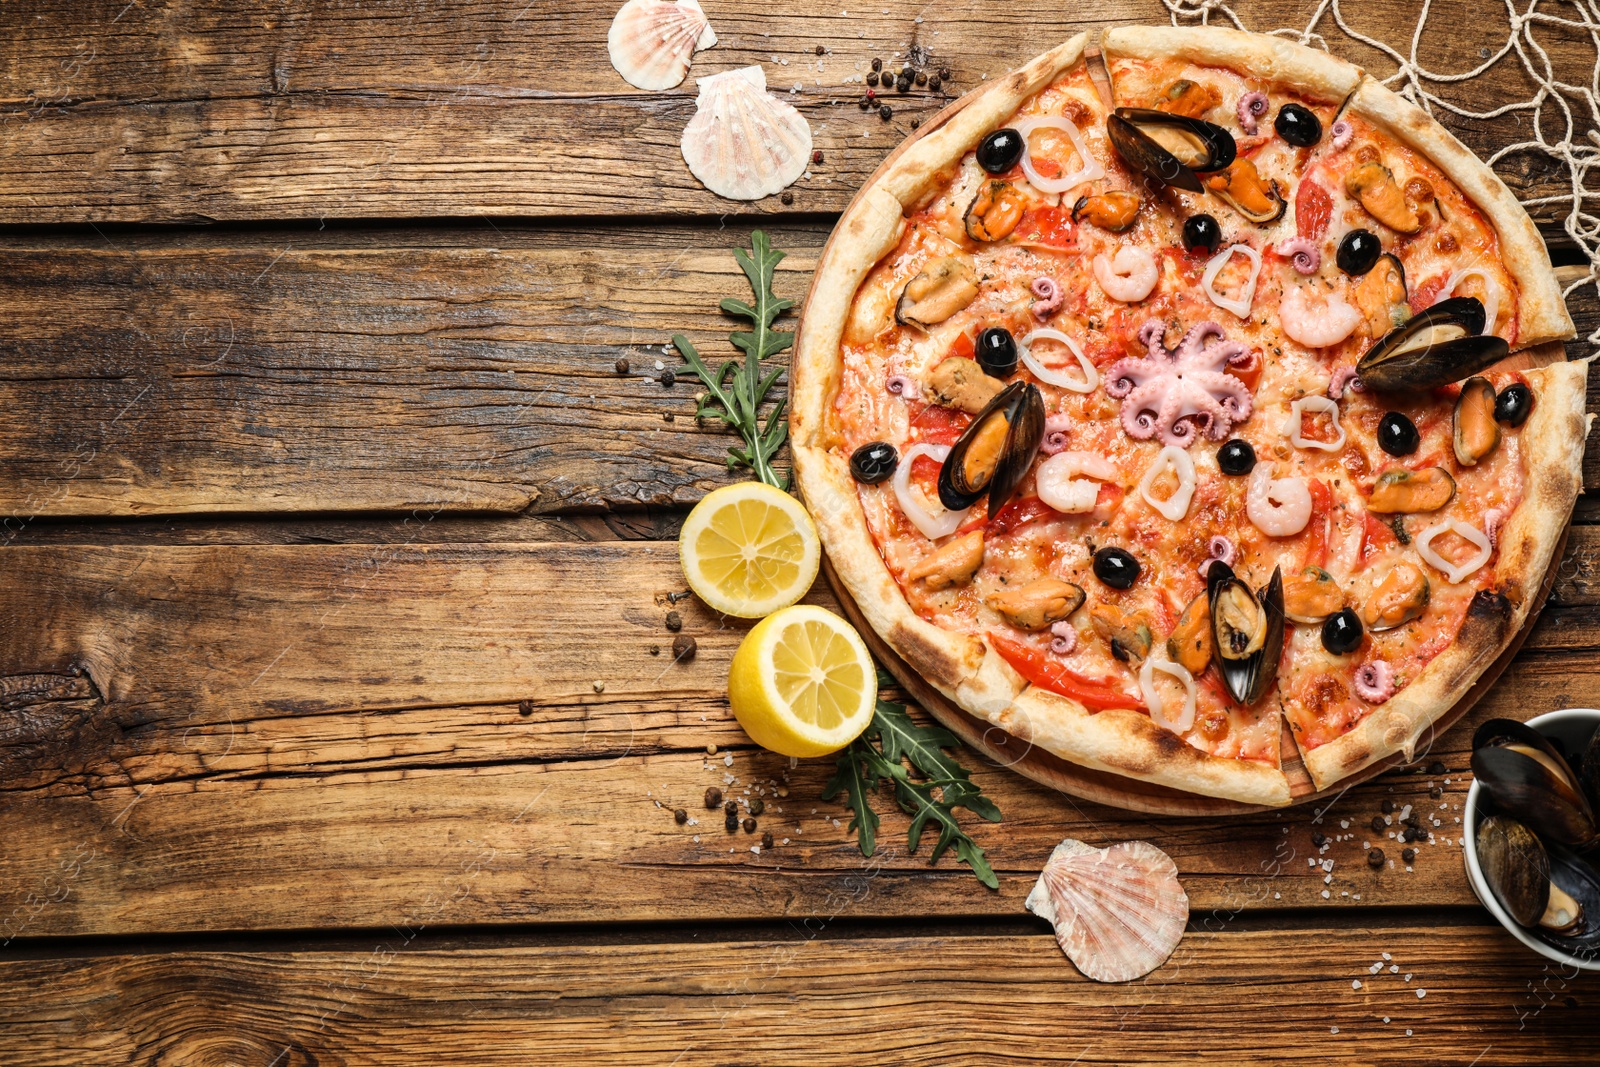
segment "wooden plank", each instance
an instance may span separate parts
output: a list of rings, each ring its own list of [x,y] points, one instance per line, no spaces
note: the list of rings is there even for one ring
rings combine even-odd
[[[737,355],[725,338],[735,323],[715,309],[718,298],[746,293],[730,250],[749,239],[747,227],[714,232],[703,226],[533,230],[506,226],[498,229],[118,236],[110,246],[77,238],[13,238],[0,244],[0,303],[13,311],[0,354],[0,496],[8,543],[31,517],[389,509],[425,518],[447,511],[554,512],[692,502],[726,480],[728,434],[692,419],[697,382],[686,376],[664,387],[661,373],[682,363],[662,348],[674,332],[686,332],[710,359]],[[781,295],[801,298],[830,222],[777,230],[773,238],[790,251],[776,286]],[[1600,298],[1586,288],[1571,298],[1584,332],[1600,325]],[[1590,484],[1600,485],[1599,438],[1586,465]],[[1600,377],[1590,385],[1600,408]]]
[[[819,801],[830,761],[788,762],[748,746],[721,696],[728,663],[745,627],[684,599],[675,605],[700,649],[694,660],[674,664],[664,617],[681,582],[673,544],[617,542],[595,544],[8,548],[0,562],[0,821],[29,832],[0,835],[0,936],[373,925],[390,921],[465,856],[492,853],[459,922],[696,919],[713,896],[722,918],[809,917],[862,867],[843,807]],[[1233,821],[1160,820],[1083,805],[990,765],[975,771],[1006,821],[972,828],[1003,879],[992,894],[946,857],[935,871],[904,850],[904,819],[884,817],[884,878],[872,914],[1014,915],[1045,856],[1063,836],[1149,839],[1174,855],[1200,908],[1246,897],[1258,908],[1470,904],[1456,846],[1470,730],[1486,717],[1600,703],[1600,672],[1585,670],[1569,649],[1600,647],[1600,628],[1586,578],[1600,549],[1600,529],[1575,529],[1572,570],[1530,649],[1482,705],[1412,768],[1354,789],[1324,811],[1297,809]],[[1399,844],[1365,827],[1387,798],[1441,822],[1412,869],[1365,866],[1370,843],[1398,858]],[[758,836],[727,833],[702,797],[714,785],[738,800],[764,802],[757,833],[772,831],[776,847],[755,854]],[[1314,855],[1313,833],[1339,838]],[[677,806],[699,823],[675,824]],[[820,584],[812,600],[834,606]]]
[[[837,212],[914,120],[934,114],[946,96],[925,91],[890,96],[896,116],[888,123],[854,105],[870,58],[893,60],[919,45],[951,73],[954,92],[966,92],[1085,28],[1135,21],[1165,21],[1165,12],[1135,0],[1097,0],[1064,10],[1044,0],[1019,0],[1000,17],[978,0],[859,9],[813,0],[787,6],[782,17],[715,0],[706,6],[721,42],[695,64],[694,76],[761,62],[770,82],[806,114],[826,161],[798,184],[792,207],[772,198],[750,208],[714,197],[688,175],[677,142],[693,110],[694,81],[662,94],[633,91],[610,68],[604,46],[613,0],[572,0],[558,7],[516,2],[459,4],[418,16],[387,4],[334,9],[300,0],[251,16],[217,0],[185,5],[109,5],[89,17],[71,0],[49,0],[0,10],[0,34],[9,43],[0,76],[0,223],[372,217],[661,214],[720,215],[731,210]],[[1426,58],[1452,71],[1475,67],[1480,48],[1502,45],[1505,25],[1464,0],[1434,3]],[[1512,60],[1453,92],[1476,108],[1532,95]],[[1595,61],[1586,39],[1553,31],[1540,36],[1560,77],[1583,85]],[[1560,194],[1568,185],[1549,160],[1508,159],[1501,172],[1524,197]],[[1513,114],[1490,122],[1442,118],[1468,145],[1485,154],[1527,134]],[[1274,0],[1250,5],[1249,22],[1262,29],[1304,25],[1316,4],[1311,0]],[[1415,11],[1375,7],[1360,14],[1360,29],[1399,45],[1412,39]],[[1324,27],[1342,53],[1387,73],[1388,60]]]
[[[213,951],[0,961],[7,1025],[0,1033],[0,1056],[42,1067],[133,1061],[194,1064],[428,1064],[469,1059],[476,1064],[572,1063],[709,1065],[796,1062],[820,1065],[985,1063],[1192,1064],[1198,1048],[1229,1062],[1411,1064],[1420,1063],[1571,1064],[1593,1037],[1592,1004],[1600,979],[1544,963],[1498,929],[1461,925],[1397,927],[1364,923],[1338,929],[1241,930],[1226,916],[1207,918],[1189,933],[1171,960],[1144,980],[1101,986],[1079,977],[1048,934],[835,938],[822,919],[781,938],[637,944],[580,942],[448,951],[417,938],[422,927],[454,921],[459,899],[471,899],[472,871],[441,872],[433,901],[418,900],[407,924],[372,935],[370,946],[334,952]],[[837,913],[849,918],[879,891],[870,871]]]

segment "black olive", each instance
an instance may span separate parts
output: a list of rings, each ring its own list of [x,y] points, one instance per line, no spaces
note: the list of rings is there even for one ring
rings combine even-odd
[[[1420,444],[1420,435],[1413,421],[1400,412],[1387,412],[1381,417],[1377,431],[1377,438],[1380,448],[1387,454],[1398,457],[1409,455],[1417,451]]]
[[[1217,458],[1219,468],[1225,475],[1240,476],[1249,474],[1257,463],[1257,458],[1252,446],[1242,439],[1235,438],[1227,441],[1219,449]]]
[[[1132,586],[1139,576],[1141,567],[1136,558],[1124,549],[1113,547],[1106,547],[1095,551],[1093,558],[1093,570],[1097,578],[1105,584],[1117,589],[1126,589]]]
[[[1531,389],[1525,384],[1519,382],[1506,386],[1497,396],[1494,407],[1494,417],[1497,422],[1513,427],[1517,427],[1523,424],[1531,412],[1534,398]]]
[[[878,484],[889,478],[898,466],[899,458],[896,448],[885,442],[873,442],[864,445],[855,450],[851,456],[850,467],[853,477],[859,482],[866,484]]]
[[[1342,239],[1337,250],[1336,261],[1340,269],[1350,276],[1364,275],[1375,266],[1381,254],[1381,243],[1375,234],[1363,229],[1355,229],[1346,234]]]
[[[1363,628],[1360,618],[1352,609],[1345,608],[1327,619],[1322,626],[1322,642],[1325,649],[1332,654],[1341,655],[1354,651],[1361,644]]]
[[[1001,378],[1010,377],[1015,371],[1019,360],[1015,341],[1010,331],[1002,327],[990,327],[980,332],[976,345],[977,360],[987,374]]]
[[[1020,160],[1024,145],[1023,137],[1013,128],[1001,128],[987,135],[980,143],[976,152],[976,157],[979,164],[986,172],[993,174],[1001,174],[1011,169]]]
[[[1221,229],[1215,218],[1208,214],[1193,215],[1185,221],[1183,229],[1183,239],[1185,247],[1191,251],[1203,249],[1209,253],[1215,253],[1221,242]]]
[[[1298,147],[1309,147],[1316,144],[1322,138],[1322,125],[1316,114],[1309,109],[1299,104],[1290,103],[1284,105],[1279,111],[1274,123],[1276,132],[1285,142]]]

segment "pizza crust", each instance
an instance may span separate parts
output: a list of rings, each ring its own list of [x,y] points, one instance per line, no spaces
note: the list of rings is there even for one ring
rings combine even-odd
[[[1547,342],[1574,338],[1575,329],[1564,302],[1544,241],[1523,207],[1499,176],[1423,110],[1368,77],[1360,84],[1347,109],[1424,155],[1472,200],[1497,231],[1502,261],[1518,286],[1518,335],[1516,351]]]
[[[1180,59],[1198,64],[1224,66],[1247,74],[1252,78],[1286,85],[1306,95],[1334,102],[1345,101],[1365,77],[1363,69],[1328,53],[1276,37],[1220,27],[1125,26],[1109,29],[1102,35],[1101,50],[1107,59],[1124,58],[1157,61]]]
[[[1080,34],[947,111],[921,137],[894,152],[848,207],[820,259],[799,330],[791,372],[791,439],[797,485],[816,522],[836,574],[871,626],[908,665],[950,700],[1001,729],[1081,765],[1189,792],[1254,804],[1281,806],[1292,800],[1287,776],[1268,764],[1210,756],[1135,711],[1090,711],[1077,702],[1031,686],[984,641],[930,624],[912,610],[873,542],[841,444],[833,412],[841,375],[840,343],[855,294],[865,276],[905,233],[905,213],[923,203],[985,134],[1083,57],[1089,35]],[[1461,641],[1436,658],[1412,684],[1347,735],[1305,755],[1318,789],[1408,746],[1464,694],[1525,621],[1581,483],[1585,362],[1526,372],[1540,399],[1523,432],[1538,463],[1530,472],[1529,496],[1502,534],[1501,560],[1514,560],[1533,586],[1510,582],[1502,612],[1480,613]],[[1572,333],[1542,242],[1503,183],[1425,115],[1427,129],[1378,94],[1367,95],[1371,121],[1406,123],[1396,134],[1428,155],[1482,205],[1494,222],[1526,300],[1522,321],[1563,337]],[[1373,85],[1358,67],[1304,46],[1229,30],[1126,27],[1105,33],[1107,54],[1243,66],[1312,95],[1342,100]]]
[[[1319,791],[1397,751],[1411,758],[1422,735],[1469,692],[1484,670],[1495,661],[1527,620],[1582,486],[1582,459],[1590,418],[1584,413],[1588,360],[1524,371],[1537,396],[1535,410],[1521,431],[1528,472],[1525,496],[1498,537],[1497,572],[1503,576],[1495,598],[1480,596],[1474,601],[1455,642],[1433,659],[1409,685],[1338,739],[1303,753],[1304,763]]]

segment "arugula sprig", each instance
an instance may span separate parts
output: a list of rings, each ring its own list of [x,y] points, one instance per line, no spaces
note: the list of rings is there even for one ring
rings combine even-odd
[[[903,705],[878,699],[871,725],[838,756],[835,775],[828,781],[821,799],[830,800],[843,793],[846,805],[855,813],[848,828],[856,831],[863,856],[873,855],[880,820],[870,806],[867,795],[888,780],[901,809],[912,817],[908,829],[908,850],[914,853],[930,823],[938,828],[938,836],[930,855],[930,866],[953,845],[958,859],[968,864],[983,885],[996,890],[999,883],[980,846],[960,827],[953,810],[961,806],[991,823],[1002,820],[998,809],[971,780],[969,772],[943,750],[958,747],[958,739],[938,726],[921,726],[912,720]],[[907,763],[927,780],[912,779]],[[892,680],[880,673],[880,686],[892,685]]]
[[[750,467],[758,480],[787,490],[789,478],[778,474],[772,467],[772,458],[787,438],[786,401],[781,396],[762,424],[758,411],[784,370],[781,365],[764,374],[761,361],[788,349],[794,342],[794,333],[772,329],[778,316],[793,306],[793,301],[777,297],[771,289],[777,265],[787,253],[773,249],[765,232],[757,229],[751,235],[751,252],[736,248],[733,254],[747,278],[754,295],[753,304],[727,297],[719,305],[724,312],[751,320],[752,329],[730,333],[730,342],[745,352],[744,361],[730,360],[713,373],[687,338],[675,333],[673,343],[707,391],[698,401],[696,418],[715,416],[738,432],[745,442],[744,448],[729,447],[728,468]]]

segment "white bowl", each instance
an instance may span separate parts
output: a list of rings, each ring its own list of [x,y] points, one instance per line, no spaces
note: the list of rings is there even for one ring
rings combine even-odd
[[[1475,780],[1469,788],[1463,814],[1465,833],[1464,857],[1470,885],[1481,903],[1509,933],[1529,949],[1551,960],[1585,971],[1600,971],[1600,960],[1576,958],[1534,937],[1511,917],[1499,903],[1487,884],[1476,855],[1477,805],[1481,784]],[[1600,725],[1600,709],[1565,709],[1547,713],[1528,720],[1527,725],[1550,737],[1559,739],[1569,752],[1579,752]]]

